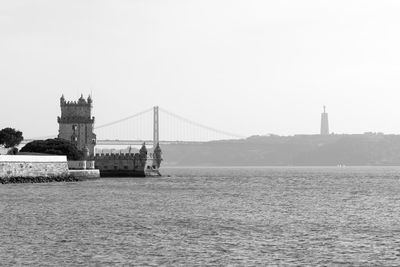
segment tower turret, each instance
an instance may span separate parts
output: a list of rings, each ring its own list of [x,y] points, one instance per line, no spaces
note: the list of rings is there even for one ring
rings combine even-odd
[[[163,159],[162,158],[162,151],[159,145],[159,143],[157,143],[154,149],[154,162],[158,169],[159,168],[160,168],[161,163]]]
[[[147,159],[147,149],[145,144],[144,142],[140,150],[139,151],[139,157],[141,165],[142,166],[144,167],[146,165]]]
[[[147,150],[145,142],[142,144],[141,150],[140,148],[139,153],[139,154],[145,156],[147,156]]]

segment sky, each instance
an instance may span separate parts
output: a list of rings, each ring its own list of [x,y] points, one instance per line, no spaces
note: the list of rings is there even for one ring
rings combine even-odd
[[[369,131],[400,134],[400,15],[400,2],[385,0],[337,0],[333,1],[313,0],[200,0],[91,0],[0,0],[0,128],[13,127],[23,131],[25,138],[58,134],[57,118],[60,114],[59,99],[63,93],[68,100],[77,100],[81,94],[93,96],[96,124],[101,125],[136,113],[156,105],[204,125],[245,136],[273,133],[283,135],[319,133],[321,107],[326,104],[329,114],[331,131],[337,133],[361,133]]]

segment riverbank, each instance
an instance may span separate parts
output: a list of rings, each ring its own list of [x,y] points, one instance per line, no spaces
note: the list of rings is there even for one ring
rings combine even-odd
[[[68,169],[68,164],[66,156],[44,155],[37,156],[31,155],[0,155],[0,184],[19,183],[39,183],[62,182],[72,182],[96,179],[100,177],[99,170],[92,169],[72,170]]]
[[[29,183],[41,183],[62,182],[74,182],[88,180],[83,177],[74,176],[70,175],[71,176],[55,177],[46,177],[42,176],[32,177],[0,177],[0,184]]]

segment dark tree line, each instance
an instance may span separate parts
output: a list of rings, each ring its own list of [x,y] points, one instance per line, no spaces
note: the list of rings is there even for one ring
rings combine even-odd
[[[33,141],[27,144],[22,148],[20,152],[25,152],[46,154],[59,155],[66,155],[69,160],[81,160],[83,157],[83,152],[79,150],[74,144],[66,140],[55,138],[56,139],[39,140]],[[0,131],[0,146],[9,149],[8,154],[14,155],[18,153],[18,149],[16,148],[23,140],[23,133],[19,131],[12,128],[5,128]]]
[[[28,152],[57,155],[66,155],[68,160],[81,160],[83,157],[83,152],[79,150],[74,144],[66,140],[55,138],[56,139],[39,140],[33,141],[25,145],[19,152]]]

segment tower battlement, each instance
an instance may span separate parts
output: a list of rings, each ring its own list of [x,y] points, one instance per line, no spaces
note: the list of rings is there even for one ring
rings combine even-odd
[[[63,94],[61,98],[60,99],[60,105],[63,106],[82,106],[89,105],[91,108],[92,104],[92,99],[90,95],[89,95],[87,99],[84,98],[82,93],[81,96],[78,100],[79,101],[66,101]]]
[[[74,122],[85,123],[94,123],[94,117],[91,116],[92,106],[92,100],[90,95],[86,100],[82,94],[78,101],[66,101],[63,95],[60,99],[61,117],[58,117],[58,123],[70,123]]]

